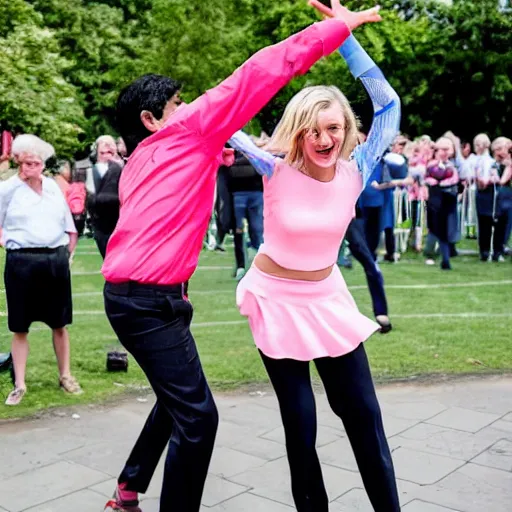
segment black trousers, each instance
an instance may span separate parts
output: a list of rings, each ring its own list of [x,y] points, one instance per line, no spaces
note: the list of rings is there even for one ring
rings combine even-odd
[[[198,512],[213,448],[218,424],[218,415],[215,403],[202,369],[195,343],[190,331],[192,307],[184,297],[184,285],[164,287],[134,283],[116,284],[106,283],[104,292],[105,306],[108,318],[121,343],[133,356],[145,373],[156,395],[157,400],[128,459],[119,479],[119,483],[126,482],[128,490],[144,493],[147,489],[163,451],[168,446],[160,504],[160,512]]]
[[[498,216],[495,220],[492,216],[482,215],[478,215],[478,235],[480,254],[482,259],[487,259],[489,255],[491,247],[491,238],[493,245],[493,259],[498,259],[500,255],[503,255],[508,219],[507,214]],[[493,225],[494,227],[494,237],[492,233]]]
[[[94,238],[99,251],[103,259],[105,259],[107,246],[111,233],[106,233],[96,228],[94,228]]]
[[[324,357],[314,361],[325,388],[329,403],[334,413],[342,420],[353,450],[367,492],[375,512],[398,512],[400,508],[392,460],[382,422],[381,414],[363,344],[347,355],[335,358]],[[298,512],[328,512],[328,501],[316,448],[317,423],[315,401],[311,383],[309,362],[286,359],[272,359],[260,353],[278,399],[285,432],[287,452],[291,475],[293,497]]]
[[[377,249],[379,245],[381,233],[381,217],[382,207],[378,206],[379,207],[365,207],[362,209],[364,222],[364,229],[367,245],[375,260],[376,259]]]
[[[362,266],[363,266],[372,300],[374,315],[376,316],[388,314],[388,309],[386,297],[384,289],[384,282],[382,274],[375,261],[373,255],[370,251],[366,242],[364,230],[364,223],[363,219],[354,218],[348,226],[345,238],[349,245],[351,253]]]

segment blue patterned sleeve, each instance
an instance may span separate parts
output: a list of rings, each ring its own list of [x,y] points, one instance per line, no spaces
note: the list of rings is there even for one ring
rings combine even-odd
[[[391,144],[399,130],[401,109],[400,104],[400,98],[385,78],[381,71],[357,41],[354,36],[350,35],[339,49],[340,53],[346,61],[353,76],[360,79],[372,100],[374,111],[373,121],[366,141],[354,149],[352,156],[356,161],[363,178],[363,188],[370,181],[375,167]]]
[[[228,141],[231,147],[239,151],[245,155],[257,172],[263,176],[271,177],[274,171],[276,157],[264,150],[256,146],[249,136],[244,132],[240,130],[235,133]]]

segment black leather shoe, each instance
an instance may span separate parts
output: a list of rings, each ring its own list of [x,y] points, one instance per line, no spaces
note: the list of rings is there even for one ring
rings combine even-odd
[[[376,318],[377,323],[381,326],[379,333],[384,334],[389,333],[392,329],[392,324],[391,324],[387,315],[378,315]]]

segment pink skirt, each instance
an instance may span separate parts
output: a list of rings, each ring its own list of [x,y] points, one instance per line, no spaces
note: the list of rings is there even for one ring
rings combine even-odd
[[[330,276],[321,281],[306,281],[281,278],[266,274],[253,265],[238,285],[236,295],[237,304],[242,315],[247,316],[256,346],[267,356],[276,359],[287,358],[304,361],[308,361],[323,357],[337,357],[350,352],[380,328],[377,324],[360,313],[354,300],[348,290],[339,268],[335,265]]]

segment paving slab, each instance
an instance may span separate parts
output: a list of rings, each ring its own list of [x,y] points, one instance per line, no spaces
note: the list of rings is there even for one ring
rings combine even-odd
[[[508,440],[500,440],[480,455],[472,460],[473,463],[494,468],[508,471],[512,471],[512,442]]]
[[[477,456],[491,446],[497,441],[503,438],[505,434],[500,430],[492,427],[485,428],[476,433],[470,433],[430,424],[426,423],[420,423],[396,436],[391,437],[389,441],[392,450],[402,447],[453,458],[468,461]]]
[[[512,500],[512,473],[469,463],[462,467],[434,485],[421,488],[418,493],[418,499],[463,512],[510,512]]]
[[[389,403],[386,401],[381,401],[381,409],[384,417],[391,416],[407,420],[411,420],[424,421],[437,415],[447,409],[447,406],[436,400],[418,400],[416,401],[409,401]]]
[[[91,469],[84,466],[63,461],[40,468],[0,481],[0,505],[11,512],[20,512],[85,488],[108,479],[108,475]]]
[[[442,426],[458,430],[475,433],[483,428],[500,419],[499,415],[480,412],[468,409],[454,407],[446,410],[428,420],[427,423],[435,425]]]
[[[76,450],[70,451],[63,455],[63,458],[68,461],[83,465],[96,470],[101,471],[110,476],[114,477],[118,475],[120,469],[126,460],[126,452],[125,454],[126,441],[119,439],[117,440],[111,440],[104,442],[91,445],[87,445]]]
[[[24,512],[68,512],[72,510],[74,512],[84,512],[101,511],[107,502],[103,496],[93,491],[86,489],[76,492],[72,493],[65,496],[24,510]]]
[[[248,454],[230,448],[220,447],[214,451],[209,469],[212,474],[222,477],[229,477],[251,469],[263,466],[268,460]]]
[[[228,501],[211,508],[207,510],[214,512],[292,512],[295,508],[268,499],[263,497],[254,495],[252,493],[248,493],[236,497]]]
[[[433,484],[444,478],[458,468],[464,465],[464,461],[413,450],[406,448],[398,448],[393,453],[393,457],[395,468],[396,477],[421,485],[426,485]]]
[[[349,491],[337,499],[330,508],[334,512],[375,512],[364,489],[360,488],[356,488]]]
[[[267,460],[268,461],[275,460],[282,457],[286,454],[286,449],[284,445],[280,443],[259,437],[248,437],[243,440],[231,446],[234,450]]]
[[[418,500],[414,500],[403,508],[403,512],[461,512],[454,509],[449,509],[445,507]]]
[[[510,414],[507,414],[501,418],[501,419],[505,421],[512,422],[512,413],[508,413]]]
[[[491,428],[502,433],[502,437],[505,438],[512,439],[512,422],[500,420],[499,420],[489,425],[491,426],[486,428]],[[486,429],[481,430],[485,432]]]
[[[512,377],[502,377],[428,385],[392,385],[378,388],[386,430],[393,454],[403,512],[512,512]],[[0,512],[59,512],[72,509],[81,512],[100,510],[113,491],[117,477],[155,399],[141,393],[144,399],[128,398],[113,405],[80,406],[49,413],[45,418],[0,424],[3,447],[0,454]],[[263,387],[260,393],[216,395],[221,419],[213,458],[204,492],[202,512],[285,512],[294,510],[283,432],[277,401],[272,392]],[[333,512],[364,512],[371,510],[342,422],[332,412],[321,389],[316,396],[318,416],[318,451]],[[163,455],[148,490],[141,498],[143,512],[159,512],[159,500],[165,459]],[[74,421],[70,415],[77,412],[81,417]]]
[[[269,462],[259,468],[242,473],[230,478],[230,481],[247,486],[252,487],[252,493],[286,505],[293,505],[288,462],[285,457],[275,461]],[[322,467],[323,475],[326,487],[330,500],[334,500],[338,497],[354,487],[362,487],[362,482],[358,473],[348,471],[325,464]]]
[[[317,446],[320,447],[327,445],[341,438],[344,434],[337,430],[323,425],[318,425],[317,430]],[[265,439],[279,443],[283,445],[286,445],[284,430],[282,425],[281,425],[262,435],[261,437]]]

